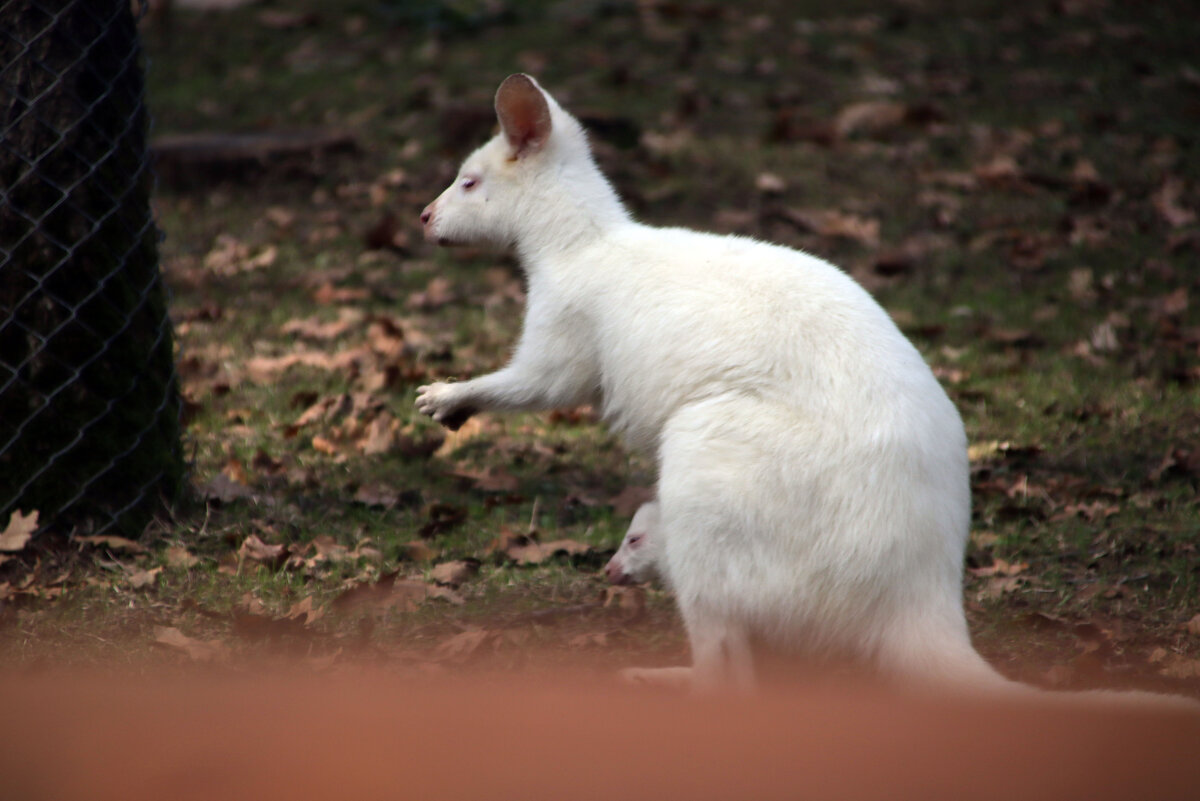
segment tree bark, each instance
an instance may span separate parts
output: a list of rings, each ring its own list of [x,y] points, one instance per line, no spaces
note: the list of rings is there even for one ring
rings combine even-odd
[[[151,184],[139,43],[128,0],[0,0],[0,275],[0,528],[14,509],[40,511],[42,521],[62,530],[78,525],[97,530],[115,525],[128,536],[140,533],[151,516],[179,493],[183,475],[172,331],[157,259],[157,232],[149,206]]]

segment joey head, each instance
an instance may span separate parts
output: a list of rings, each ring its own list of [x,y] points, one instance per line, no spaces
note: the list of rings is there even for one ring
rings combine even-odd
[[[659,518],[659,508],[657,502],[651,501],[644,504],[637,510],[617,551],[605,567],[606,576],[611,583],[619,585],[645,582],[660,576],[659,561],[661,555],[661,538],[655,534]]]

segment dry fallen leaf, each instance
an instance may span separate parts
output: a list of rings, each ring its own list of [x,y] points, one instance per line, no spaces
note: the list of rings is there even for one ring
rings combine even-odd
[[[1165,179],[1163,184],[1153,195],[1151,199],[1155,208],[1167,223],[1174,228],[1183,227],[1196,222],[1196,213],[1183,207],[1180,202],[1184,189],[1183,181],[1179,177],[1171,176]]]
[[[445,585],[456,588],[477,574],[480,566],[478,560],[457,560],[438,564],[430,572],[430,578],[439,584]]]
[[[263,356],[250,358],[244,362],[243,367],[248,378],[253,381],[263,383],[273,381],[279,374],[297,366],[302,366],[334,372],[343,372],[371,357],[369,349],[362,347],[354,347],[330,353],[319,351],[299,351],[276,357]]]
[[[385,454],[398,447],[401,441],[400,428],[400,423],[389,411],[383,411],[366,425],[364,434],[356,443],[363,454],[369,456]]]
[[[461,469],[453,471],[450,475],[469,481],[473,484],[474,488],[487,492],[516,492],[519,488],[519,482],[516,477],[501,468],[491,467],[484,470],[475,470]]]
[[[485,429],[484,423],[477,417],[472,417],[457,429],[446,433],[444,440],[438,449],[432,454],[436,457],[446,457],[471,440],[483,433]]]
[[[336,287],[332,283],[326,282],[317,287],[312,293],[313,301],[323,305],[351,303],[367,300],[370,296],[370,290],[362,287]]]
[[[307,656],[302,661],[305,666],[310,670],[316,673],[323,673],[328,671],[338,662],[344,650],[340,647],[331,653],[317,656]]]
[[[652,131],[645,131],[640,138],[640,145],[655,156],[670,156],[681,152],[691,144],[694,138],[693,133],[686,128],[680,127],[669,133],[665,134]]]
[[[252,534],[245,538],[238,551],[239,559],[248,559],[268,564],[275,564],[281,561],[284,556],[285,546],[281,544],[267,544],[256,535]]]
[[[223,643],[218,640],[203,641],[186,636],[176,627],[155,627],[154,643],[183,652],[192,659],[199,662],[222,662],[227,660],[230,655],[229,648]]]
[[[1164,316],[1173,317],[1182,315],[1188,308],[1188,291],[1187,287],[1180,287],[1159,298],[1157,304],[1160,311]]]
[[[960,384],[967,380],[972,375],[969,371],[958,368],[952,368],[939,365],[934,365],[932,369],[935,376],[939,379],[949,384]]]
[[[987,460],[1002,454],[1007,449],[1008,443],[993,440],[984,442],[972,444],[968,446],[968,458],[970,462],[978,462]]]
[[[983,549],[989,548],[999,542],[1000,538],[995,532],[985,531],[972,531],[970,534],[970,541],[975,547]]]
[[[1042,673],[1041,679],[1047,686],[1055,688],[1071,686],[1076,679],[1076,670],[1072,666],[1064,664],[1060,664],[1052,666]]]
[[[296,432],[313,423],[325,423],[329,427],[312,438],[313,447],[320,452],[344,459],[349,456],[348,451],[357,450],[369,455],[385,453],[401,444],[400,425],[381,399],[370,393],[356,391],[322,399],[308,408],[287,430]]]
[[[755,188],[766,194],[779,194],[783,192],[787,189],[787,185],[783,178],[774,173],[768,172],[762,172],[755,178]]]
[[[781,211],[782,217],[802,231],[812,232],[824,237],[851,239],[867,247],[873,248],[879,246],[881,225],[879,219],[869,219],[831,209],[806,209],[789,207]]]
[[[252,256],[248,245],[229,234],[223,233],[218,235],[213,247],[204,258],[204,266],[218,275],[231,276],[243,272],[256,270],[271,266],[278,258],[278,248],[274,245],[269,245],[257,254]]]
[[[331,608],[339,613],[366,608],[378,611],[385,611],[394,607],[406,612],[412,611],[431,594],[431,586],[421,581],[399,578],[393,573],[385,576],[373,584],[368,583],[350,582],[346,589],[332,600]]]
[[[339,338],[343,336],[366,319],[366,315],[362,310],[350,307],[339,309],[337,319],[332,321],[325,321],[319,316],[290,320],[281,327],[281,333],[287,336],[297,336],[311,340],[320,341],[327,341]]]
[[[960,191],[970,191],[977,188],[979,180],[972,172],[948,171],[936,171],[921,173],[920,178],[923,182]]]
[[[568,646],[574,649],[594,647],[608,647],[608,632],[592,632],[577,635],[573,637],[567,642]]]
[[[123,537],[112,535],[101,535],[97,536],[77,536],[73,538],[74,542],[100,547],[104,547],[116,551],[124,551],[132,553],[144,553],[148,550],[139,543]]]
[[[1050,522],[1058,522],[1078,516],[1090,522],[1103,519],[1118,514],[1122,510],[1119,505],[1106,503],[1099,500],[1088,503],[1075,503],[1066,505],[1062,511],[1050,518]]]
[[[1028,563],[1021,562],[1017,563],[1010,563],[1003,559],[997,557],[990,566],[978,568],[968,568],[968,572],[975,576],[980,577],[1002,576],[1007,577],[1015,576],[1027,570],[1029,566]]]
[[[349,560],[354,556],[345,545],[338,542],[328,535],[318,535],[309,544],[315,555],[309,559],[310,566],[319,562],[324,561],[339,563]]]
[[[403,558],[413,562],[431,561],[439,555],[440,551],[424,542],[418,540],[411,541],[400,546],[401,553]]]
[[[561,539],[546,543],[540,543],[531,539],[523,544],[513,544],[504,550],[504,554],[519,565],[541,564],[559,553],[564,553],[569,556],[575,556],[592,552],[592,546],[572,539]]]
[[[1172,446],[1167,452],[1159,464],[1149,475],[1150,481],[1159,482],[1165,475],[1176,474],[1186,476],[1195,476],[1200,475],[1200,448],[1188,449]]]
[[[506,553],[510,548],[527,544],[533,541],[532,532],[525,533],[519,532],[502,525],[497,537],[485,548],[485,554],[492,556]]]
[[[357,503],[372,507],[394,508],[400,504],[401,492],[391,486],[378,482],[369,482],[360,486],[356,491],[353,500]]]
[[[1159,673],[1164,676],[1177,679],[1193,679],[1200,678],[1200,660],[1187,658],[1177,655],[1170,659],[1159,669]]]
[[[301,428],[317,422],[333,422],[345,416],[354,408],[355,402],[354,397],[348,393],[342,393],[337,395],[323,397],[311,403],[293,423],[294,427]]]
[[[454,291],[452,283],[446,277],[438,276],[431,280],[424,291],[412,293],[409,297],[407,303],[408,308],[424,311],[434,310],[451,303],[457,299],[457,295]]]
[[[340,456],[341,450],[337,444],[323,436],[317,435],[312,438],[311,443],[313,449],[320,453],[330,456]]]
[[[1009,155],[998,155],[989,162],[976,166],[973,171],[974,175],[983,183],[996,186],[1008,186],[1018,184],[1023,180],[1023,174],[1015,159]]]
[[[205,500],[216,501],[223,504],[228,504],[240,499],[253,499],[257,496],[249,487],[235,481],[224,473],[219,473],[199,488],[200,493]]]
[[[989,328],[983,334],[984,338],[989,341],[1006,347],[1019,348],[1033,348],[1040,347],[1044,342],[1036,332],[1030,329],[1020,328]]]
[[[602,595],[603,607],[614,607],[631,615],[640,615],[646,609],[646,592],[644,588],[636,586],[606,586]]]
[[[432,339],[412,320],[381,314],[377,314],[371,317],[366,332],[366,339],[372,350],[389,359],[398,360],[414,349],[429,349],[432,345]]]
[[[473,628],[451,637],[441,642],[434,651],[434,657],[439,660],[450,661],[464,661],[470,657],[486,642],[493,637],[493,633],[485,629],[479,628]]]
[[[249,485],[251,482],[249,475],[244,465],[241,460],[234,457],[230,457],[222,468],[221,473],[225,475],[233,481],[242,485]]]
[[[465,604],[465,599],[450,588],[445,586],[435,585],[429,585],[427,588],[427,598],[432,599],[443,600],[453,605],[460,606]]]
[[[307,626],[324,616],[325,612],[323,608],[314,608],[314,601],[311,595],[291,605],[285,616],[288,619],[298,619],[303,618],[303,624]]]
[[[247,592],[240,598],[240,608],[248,614],[258,616],[264,616],[269,613],[263,601],[251,592]]]
[[[592,404],[583,404],[578,406],[555,409],[551,411],[547,417],[548,421],[553,424],[578,425],[597,423],[601,418]]]
[[[427,539],[449,530],[463,523],[467,518],[467,509],[444,502],[435,502],[428,505],[426,512],[428,520],[418,530],[418,535],[422,538]]]
[[[905,122],[908,112],[907,106],[901,103],[885,101],[865,101],[846,106],[838,112],[833,122],[833,132],[839,138],[847,138],[855,134],[874,135],[882,134],[898,128]]]
[[[1091,303],[1097,299],[1093,269],[1085,267],[1071,269],[1068,278],[1068,291],[1072,299],[1079,303]]]
[[[1113,353],[1120,350],[1120,339],[1115,327],[1110,321],[1104,321],[1093,327],[1089,335],[1088,344],[1093,352],[1102,353]]]
[[[446,438],[444,433],[440,430],[426,429],[420,432],[416,432],[416,426],[409,424],[401,429],[396,445],[398,451],[402,456],[412,459],[427,459],[441,448]]]
[[[1071,172],[1071,177],[1073,181],[1081,183],[1093,183],[1097,184],[1101,183],[1101,178],[1099,173],[1093,162],[1087,159],[1080,159],[1075,164]]]
[[[23,550],[37,528],[38,511],[34,510],[27,514],[22,514],[21,510],[14,510],[5,529],[0,535],[0,552],[14,553]]]
[[[989,579],[984,588],[980,591],[979,596],[981,600],[987,598],[993,599],[1014,591],[1019,587],[1026,583],[1024,578],[1019,576],[997,576]]]
[[[180,545],[173,545],[166,550],[165,555],[166,562],[170,567],[187,569],[193,567],[201,561],[184,546]]]
[[[159,575],[164,569],[162,566],[147,570],[134,566],[130,566],[126,568],[126,574],[129,585],[134,589],[142,589],[156,583]]]

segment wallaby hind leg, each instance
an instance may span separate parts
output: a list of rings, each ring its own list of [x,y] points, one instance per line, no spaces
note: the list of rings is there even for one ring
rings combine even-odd
[[[742,627],[711,619],[706,616],[685,611],[684,615],[693,657],[693,689],[700,692],[711,692],[717,690],[730,690],[747,693],[754,690],[756,683],[753,656],[748,635]]]
[[[756,685],[753,656],[748,637],[740,627],[708,620],[697,620],[693,617],[686,620],[693,659],[693,667],[643,668],[631,668],[620,671],[620,680],[629,684],[692,690],[701,693],[719,691],[752,692]]]
[[[729,691],[748,693],[755,690],[754,664],[748,642],[741,632],[728,627],[720,632],[707,628],[691,638],[692,668],[626,668],[620,672],[620,680],[631,685],[685,689],[702,693]]]

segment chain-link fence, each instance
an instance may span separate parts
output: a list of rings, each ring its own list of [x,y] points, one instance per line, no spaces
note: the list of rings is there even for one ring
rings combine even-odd
[[[42,525],[58,531],[137,535],[154,514],[179,491],[183,473],[179,439],[179,399],[174,370],[172,331],[157,261],[157,232],[148,203],[151,186],[140,45],[131,0],[0,0],[0,307],[0,531],[14,510],[39,512]]]

